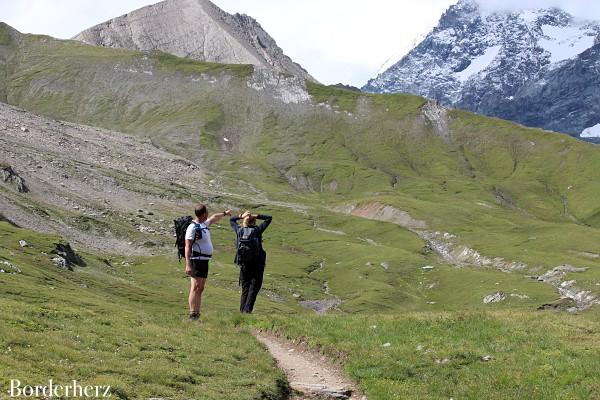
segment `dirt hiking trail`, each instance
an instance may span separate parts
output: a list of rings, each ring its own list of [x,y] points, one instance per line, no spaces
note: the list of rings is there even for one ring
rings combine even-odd
[[[313,399],[334,399],[367,400],[366,396],[361,393],[353,382],[342,373],[341,369],[333,364],[323,356],[305,349],[304,347],[277,337],[265,332],[255,331],[254,335],[261,343],[265,345],[279,366],[286,374],[291,387],[295,393],[291,396],[290,400]]]

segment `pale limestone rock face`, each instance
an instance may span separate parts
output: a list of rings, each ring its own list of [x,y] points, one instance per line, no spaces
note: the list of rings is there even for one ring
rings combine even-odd
[[[286,104],[295,103],[305,103],[310,101],[310,96],[306,89],[304,79],[296,76],[287,76],[278,72],[264,68],[256,68],[251,79],[247,82],[247,86],[255,90],[270,93],[273,97]]]
[[[223,11],[208,0],[167,0],[162,2],[142,8],[92,27],[76,35],[73,39],[89,44],[101,46],[146,51],[158,50],[178,56],[190,58],[201,61],[236,64],[250,64],[307,79],[312,79],[304,69],[287,57],[272,38],[265,32],[257,21],[246,15],[232,15]]]

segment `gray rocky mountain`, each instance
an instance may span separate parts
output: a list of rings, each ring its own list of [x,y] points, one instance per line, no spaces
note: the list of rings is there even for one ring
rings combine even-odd
[[[223,11],[208,0],[167,0],[156,4],[144,7],[90,28],[72,38],[92,45],[148,51],[158,50],[178,56],[204,61],[233,64],[250,64],[308,79],[314,80],[301,66],[290,59],[256,20],[249,16],[241,14],[232,15]]]
[[[528,10],[513,12],[485,12],[474,0],[462,0],[449,8],[426,38],[394,65],[366,84],[362,89],[369,92],[384,93],[408,92],[435,99],[444,104],[519,122],[529,126],[564,132],[590,140],[600,140],[600,82],[599,78],[600,52],[599,45],[600,23],[578,19],[557,8]]]

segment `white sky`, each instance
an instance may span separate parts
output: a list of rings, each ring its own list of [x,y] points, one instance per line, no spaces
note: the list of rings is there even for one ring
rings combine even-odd
[[[390,61],[397,61],[419,36],[427,33],[437,22],[442,13],[457,0],[225,0],[211,0],[218,6],[230,13],[245,13],[255,18],[293,60],[299,63],[320,82],[329,84],[341,82],[361,87],[370,78],[375,77],[383,64]],[[88,27],[157,1],[153,0],[0,0],[0,19],[22,32],[47,34],[59,38],[69,38]],[[600,19],[600,2],[596,0],[480,0],[486,8],[525,8],[558,6],[574,14],[591,19]]]

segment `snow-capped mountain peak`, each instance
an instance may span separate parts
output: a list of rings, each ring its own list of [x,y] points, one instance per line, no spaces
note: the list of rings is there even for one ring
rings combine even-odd
[[[385,93],[408,92],[436,99],[444,104],[470,109],[480,113],[518,120],[507,111],[504,103],[518,99],[525,87],[531,84],[542,85],[546,84],[545,75],[574,61],[597,44],[600,36],[600,23],[576,18],[557,8],[539,9],[525,9],[517,11],[497,11],[484,9],[475,0],[461,0],[455,5],[450,7],[441,17],[436,27],[417,45],[396,63],[363,86],[364,91]],[[590,121],[582,122],[577,126],[558,125],[558,128],[573,133],[580,133]],[[555,125],[536,122],[537,126],[556,129]]]

